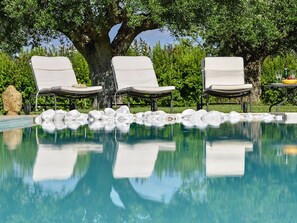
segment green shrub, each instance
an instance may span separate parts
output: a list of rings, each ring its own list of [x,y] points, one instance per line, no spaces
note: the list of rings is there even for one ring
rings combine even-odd
[[[165,46],[162,48],[159,44],[154,47],[153,52],[153,59],[160,86],[161,85],[171,85],[175,86],[177,90],[174,93],[174,106],[191,106],[195,105],[201,94],[202,83],[201,72],[201,61],[205,56],[205,51],[200,48],[199,46],[195,46],[192,41],[186,40],[182,40],[179,45],[171,46]]]

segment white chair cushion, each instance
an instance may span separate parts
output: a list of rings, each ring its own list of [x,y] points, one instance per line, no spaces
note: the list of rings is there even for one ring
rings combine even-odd
[[[213,85],[230,85],[232,82],[232,85],[243,85],[244,83],[244,67],[243,58],[241,57],[206,57],[203,61],[202,63],[204,75],[204,89],[206,89]]]
[[[55,57],[37,56],[33,56],[30,62],[33,72],[35,79],[36,84],[39,91],[39,93],[59,93],[62,95],[63,93],[70,94],[94,94],[103,91],[102,86],[82,87],[73,87],[75,86],[79,86],[70,60],[66,57]]]
[[[252,88],[252,84],[239,84],[237,85],[211,85],[209,88],[209,89],[214,90],[222,90],[226,91],[243,90],[251,90]]]
[[[36,56],[31,57],[31,66],[33,71],[36,84],[39,91],[45,88],[50,88],[54,86],[71,86],[78,83],[73,69],[70,60],[66,57],[54,57]]]
[[[117,86],[117,90],[119,90],[130,87],[159,87],[153,65],[149,57],[141,56],[117,56],[112,58],[112,65],[115,77],[116,84]]]
[[[120,90],[119,93],[130,92],[140,93],[145,94],[156,94],[169,93],[176,89],[175,88],[174,86],[164,86],[160,87],[131,87]]]
[[[93,86],[84,88],[80,88],[68,86],[60,86],[56,87],[53,87],[49,90],[56,92],[56,93],[61,92],[73,94],[94,94],[102,91],[102,86]]]

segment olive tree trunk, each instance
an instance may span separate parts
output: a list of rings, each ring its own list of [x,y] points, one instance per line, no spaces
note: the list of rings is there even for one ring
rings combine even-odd
[[[252,94],[252,98],[253,102],[258,102],[260,101],[261,89],[260,77],[261,71],[261,61],[260,59],[255,61],[250,61],[246,63],[245,70],[245,79],[246,83],[251,83],[253,86]]]
[[[99,102],[101,108],[110,106],[111,97],[115,91],[114,79],[111,68],[111,60],[113,56],[113,52],[108,38],[102,38],[96,42],[90,41],[87,45],[83,47],[79,45],[75,45],[85,58],[89,66],[90,74],[90,78],[94,87],[99,85],[103,87],[103,92],[101,95]],[[93,107],[96,107],[96,101],[94,101]]]

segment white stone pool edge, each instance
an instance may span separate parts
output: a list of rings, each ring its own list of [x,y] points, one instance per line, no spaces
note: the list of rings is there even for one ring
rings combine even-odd
[[[21,115],[19,116],[0,116],[0,132],[17,128],[24,128],[36,125],[35,121],[37,116],[39,115]],[[287,112],[284,112],[280,113],[236,113],[241,116],[262,117],[263,117],[263,114],[267,114],[277,116],[279,120],[273,120],[281,123],[288,124],[297,124],[297,114],[296,112],[292,112],[286,113]],[[192,114],[196,113],[199,111],[189,110],[185,110],[185,113]],[[165,114],[170,117],[174,117],[179,116],[179,115],[180,114]],[[127,112],[125,108],[121,108],[120,110],[124,110],[124,114],[125,113]],[[258,120],[254,118],[252,121],[264,121],[262,120]],[[229,115],[233,113],[231,111],[230,113],[226,113],[226,115]],[[169,124],[173,124],[177,122],[173,122],[171,123],[166,123]],[[181,115],[185,116],[185,114],[181,113],[180,115]],[[191,124],[191,121],[193,124],[193,120],[189,120]],[[132,115],[136,116],[136,113]],[[193,119],[196,116],[192,116]],[[36,124],[40,124],[42,123],[38,123]],[[141,114],[144,115],[145,113]],[[115,112],[116,114],[116,109]],[[164,117],[164,112],[163,115]]]

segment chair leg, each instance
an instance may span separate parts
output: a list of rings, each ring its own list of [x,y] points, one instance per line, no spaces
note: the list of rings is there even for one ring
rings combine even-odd
[[[243,102],[242,105],[242,109],[243,113],[247,113],[248,111],[248,107],[247,102]]]
[[[117,91],[114,95],[114,104],[116,108],[117,106]],[[112,109],[112,105],[111,103],[111,107]]]
[[[97,110],[99,110],[99,93],[95,95],[97,96],[95,97],[97,101]]]
[[[76,109],[75,101],[71,99],[70,100],[69,110],[73,110]]]
[[[151,111],[157,111],[157,105],[156,98],[151,98]]]
[[[128,107],[130,110],[130,97],[128,93],[127,97],[128,103]]]
[[[252,112],[252,94],[250,92],[250,112]]]
[[[57,103],[56,96],[54,93],[54,108],[56,112],[57,108],[57,104],[56,106]]]
[[[38,103],[38,97],[39,95],[38,92],[35,96],[35,111],[37,111]]]
[[[247,111],[247,106],[245,102],[243,101],[243,97],[240,97],[240,101],[241,111],[244,113],[248,112]],[[230,98],[229,99],[230,101]]]
[[[209,96],[210,95],[206,94],[206,111],[210,110],[209,109]]]
[[[114,99],[112,94],[111,93],[108,107],[111,108],[113,107],[113,101]],[[99,105],[98,108],[99,110]],[[98,97],[99,97],[99,96],[98,95]],[[116,101],[116,98],[115,99]],[[116,103],[116,102],[115,101],[115,103]]]
[[[200,97],[200,102],[197,102],[196,105],[196,109],[197,111],[203,108],[203,96]]]
[[[173,100],[173,96],[171,92],[170,97],[170,113],[174,112],[173,111],[172,108]]]

